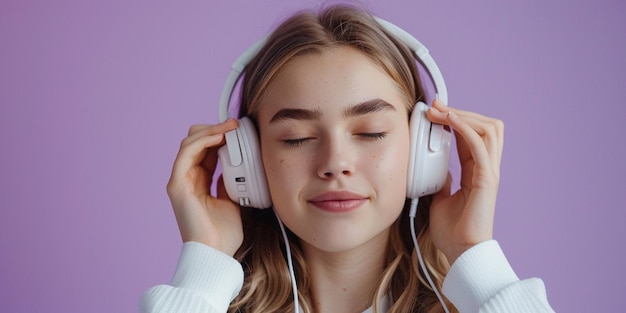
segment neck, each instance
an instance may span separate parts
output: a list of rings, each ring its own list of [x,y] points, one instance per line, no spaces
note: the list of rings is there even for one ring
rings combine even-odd
[[[348,251],[336,252],[325,252],[303,242],[303,250],[310,271],[312,286],[312,301],[316,312],[343,312],[350,313],[361,312],[371,306],[375,290],[385,265],[386,250],[389,234],[389,229],[362,245]]]

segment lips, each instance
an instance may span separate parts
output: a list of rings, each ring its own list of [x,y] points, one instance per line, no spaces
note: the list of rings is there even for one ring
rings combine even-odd
[[[367,197],[347,191],[333,191],[331,192],[326,192],[308,200],[312,205],[324,211],[334,213],[345,213],[356,209],[368,200]]]

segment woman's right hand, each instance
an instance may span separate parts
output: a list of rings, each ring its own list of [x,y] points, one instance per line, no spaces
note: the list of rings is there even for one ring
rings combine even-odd
[[[195,125],[190,127],[188,135],[182,142],[174,164],[171,176],[167,186],[167,190],[177,221],[183,242],[193,241],[203,243],[232,256],[243,242],[243,232],[239,206],[230,200],[220,177],[217,187],[217,197],[213,197],[210,193],[213,177],[217,164],[217,149],[225,143],[225,133],[238,127],[237,120],[230,119],[222,123],[214,125]]]

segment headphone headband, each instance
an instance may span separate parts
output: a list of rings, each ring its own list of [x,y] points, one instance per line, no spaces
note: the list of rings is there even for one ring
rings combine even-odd
[[[416,58],[425,68],[429,74],[434,84],[439,99],[447,104],[448,100],[447,89],[442,75],[437,65],[426,47],[420,43],[417,39],[404,30],[393,24],[381,18],[375,17],[375,19],[384,29],[410,48]],[[219,118],[220,122],[226,121],[229,117],[228,109],[231,97],[237,83],[245,67],[258,53],[268,40],[269,34],[248,48],[237,58],[232,67],[221,93],[219,105]]]
[[[259,139],[254,126],[248,117],[240,117],[238,128],[225,133],[226,144],[217,151],[222,165],[225,186],[231,200],[237,201],[243,206],[266,208],[272,203],[261,157]],[[427,105],[420,101],[415,104],[409,120],[410,144],[407,184],[407,197],[412,199],[437,192],[445,185],[447,175],[451,137],[451,133],[441,125],[431,123],[426,116]],[[376,18],[380,26],[392,37],[406,45],[412,52],[416,60],[421,63],[430,76],[439,98],[447,104],[447,90],[439,69],[426,48],[416,39],[405,31],[384,20]],[[253,45],[237,58],[227,79],[220,98],[219,117],[222,122],[229,118],[229,105],[233,90],[247,65],[269,40],[267,36]]]

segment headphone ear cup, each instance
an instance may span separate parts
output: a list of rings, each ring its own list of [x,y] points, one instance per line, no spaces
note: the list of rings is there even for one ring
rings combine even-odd
[[[451,141],[451,133],[441,125],[432,123],[426,116],[428,106],[422,102],[418,102],[415,106],[411,114],[410,123],[410,145],[409,166],[407,178],[407,197],[412,199],[435,193],[441,190],[447,179]]]
[[[231,132],[236,132],[236,136],[226,134],[226,144],[218,149],[218,156],[222,167],[224,184],[227,192],[231,200],[237,202],[242,206],[258,208],[263,209],[271,206],[271,199],[262,161],[259,140],[255,127],[248,117],[243,117],[238,121],[239,127]]]

